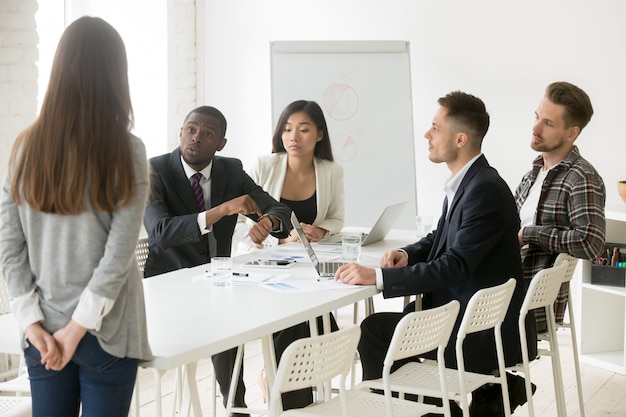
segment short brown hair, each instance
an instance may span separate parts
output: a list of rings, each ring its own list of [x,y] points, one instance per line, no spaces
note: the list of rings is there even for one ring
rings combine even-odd
[[[545,97],[553,103],[564,106],[565,110],[563,118],[566,127],[577,126],[582,130],[589,122],[593,114],[593,108],[589,97],[585,91],[578,87],[570,83],[561,81],[549,84],[546,89]]]
[[[489,128],[490,122],[490,117],[482,100],[476,96],[459,91],[454,91],[438,99],[438,104],[447,109],[447,113],[446,118],[449,118],[455,125],[457,129],[466,131],[475,145],[480,145]]]

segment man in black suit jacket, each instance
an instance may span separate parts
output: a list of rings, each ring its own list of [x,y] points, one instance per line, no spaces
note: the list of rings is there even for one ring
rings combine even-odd
[[[336,272],[335,279],[352,284],[377,285],[383,292],[384,298],[422,294],[423,309],[440,306],[452,300],[460,300],[461,310],[452,334],[456,334],[469,299],[477,290],[501,284],[513,277],[518,282],[502,329],[503,342],[507,366],[521,362],[521,352],[518,333],[517,318],[525,292],[517,234],[519,227],[516,205],[509,187],[481,154],[481,144],[489,125],[489,116],[482,101],[474,96],[460,92],[453,92],[439,99],[440,106],[425,136],[429,143],[429,159],[435,163],[445,162],[452,173],[444,187],[446,194],[442,214],[436,230],[414,244],[385,253],[381,260],[381,268],[373,269],[354,264],[343,266]],[[359,346],[364,379],[381,378],[384,359],[395,327],[404,314],[415,309],[413,303],[402,313],[379,313],[366,318],[361,325],[362,334]],[[479,332],[467,336],[464,346],[466,368],[470,371],[489,373],[497,369],[495,342],[489,333]],[[483,402],[496,400],[494,391],[481,388],[474,394],[473,411]],[[456,368],[455,339],[453,335],[445,351],[446,365]],[[499,415],[499,410],[490,411],[490,407],[498,407],[490,403],[487,413],[483,409],[471,415]],[[523,380],[515,383],[516,389],[523,388]],[[529,339],[534,342],[536,352],[536,337],[529,334]],[[454,404],[457,415],[461,410]]]
[[[211,258],[217,256],[230,256],[232,238],[238,214],[246,215],[257,222],[251,228],[249,234],[252,241],[259,246],[270,233],[279,238],[288,237],[290,229],[290,209],[272,198],[244,172],[241,162],[237,159],[214,156],[216,151],[221,151],[226,143],[226,119],[220,111],[212,107],[204,106],[192,110],[186,117],[180,132],[180,147],[169,153],[151,159],[151,194],[145,210],[144,223],[149,239],[149,254],[145,265],[144,276],[148,277],[182,268],[191,267],[210,262]],[[226,404],[237,349],[232,349],[212,357],[217,378]],[[192,175],[202,173],[201,184],[206,210],[200,210],[192,189]],[[241,371],[234,401],[234,407],[245,407],[245,389]]]

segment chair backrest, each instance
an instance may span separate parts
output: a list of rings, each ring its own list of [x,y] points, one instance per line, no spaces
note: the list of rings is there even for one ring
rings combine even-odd
[[[561,285],[565,278],[569,268],[569,262],[562,262],[558,265],[543,269],[537,272],[531,281],[527,290],[521,309],[520,317],[525,317],[528,311],[539,308],[548,306],[552,306],[559,292]]]
[[[336,376],[341,375],[340,389],[344,390],[345,378],[353,363],[360,334],[360,326],[354,325],[344,329],[327,334],[300,339],[291,343],[282,355],[270,396],[270,407],[273,416],[279,414],[282,410],[281,393],[299,389],[327,384]]]
[[[579,259],[572,256],[566,253],[560,253],[557,257],[554,263],[554,267],[562,263],[567,263],[567,270],[563,282],[567,282],[571,281]]]
[[[9,305],[10,301],[10,297],[7,283],[5,278],[0,274],[0,314],[5,314],[10,312]]]
[[[444,305],[430,309],[412,312],[404,316],[397,325],[394,331],[391,342],[384,361],[382,377],[385,394],[385,402],[388,416],[392,416],[392,398],[390,380],[391,369],[395,361],[420,355],[437,349],[437,362],[440,380],[440,392],[443,403],[444,414],[449,415],[448,391],[445,373],[445,365],[444,352],[449,340],[460,309],[460,303],[455,299]]]
[[[492,287],[486,288],[479,290],[470,298],[460,326],[457,335],[457,340],[463,340],[466,335],[495,327],[503,322],[516,284],[515,279],[511,278],[506,283]]]
[[[139,238],[135,249],[135,253],[137,262],[141,273],[143,274],[145,264],[149,253],[148,238]]]
[[[461,305],[456,299],[442,306],[430,309],[412,312],[404,316],[396,327],[384,362],[383,374],[390,372],[391,367],[394,361],[416,356],[440,348],[445,349],[455,323]]]

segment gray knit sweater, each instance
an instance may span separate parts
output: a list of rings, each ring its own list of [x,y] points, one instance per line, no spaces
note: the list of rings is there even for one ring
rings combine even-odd
[[[44,213],[33,209],[27,204],[16,205],[9,193],[11,172],[5,179],[0,204],[0,261],[12,297],[22,296],[34,289],[39,297],[39,304],[45,318],[42,324],[46,330],[52,333],[69,322],[83,291],[86,287],[95,294],[115,300],[113,308],[103,319],[99,331],[89,331],[97,337],[102,348],[110,354],[119,357],[130,357],[145,360],[153,358],[148,342],[142,283],[134,252],[140,230],[148,189],[148,171],[145,148],[141,140],[133,136],[132,141],[135,162],[136,196],[133,203],[114,212],[97,212],[92,209],[77,215],[59,215]]]

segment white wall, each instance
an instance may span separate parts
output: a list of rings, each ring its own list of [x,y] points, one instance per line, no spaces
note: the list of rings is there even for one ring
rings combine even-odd
[[[626,26],[623,22],[626,11],[626,3],[619,0],[537,0],[515,1],[487,0],[388,0],[373,3],[356,0],[321,0],[310,2],[240,0],[204,1],[203,31],[204,35],[204,103],[221,108],[230,123],[227,134],[229,142],[222,154],[238,156],[248,165],[257,154],[269,153],[271,149],[270,51],[269,42],[275,40],[409,40],[411,45],[418,196],[418,211],[439,214],[443,197],[442,184],[449,174],[445,165],[435,165],[427,159],[426,143],[423,137],[437,108],[436,99],[448,92],[459,89],[477,95],[484,100],[493,119],[482,150],[513,190],[535,156],[529,145],[534,113],[548,83],[559,80],[571,81],[588,92],[596,114],[577,142],[582,154],[601,172],[607,188],[607,204],[622,204],[614,185],[618,179],[626,179],[623,157],[626,153],[626,142],[620,138],[622,117],[626,114]]]
[[[38,6],[35,0],[22,1],[18,0],[10,0],[0,2],[0,59],[0,182],[5,176],[11,147],[16,135],[34,120],[37,107],[37,82],[38,70],[36,64],[38,57],[35,15]]]

